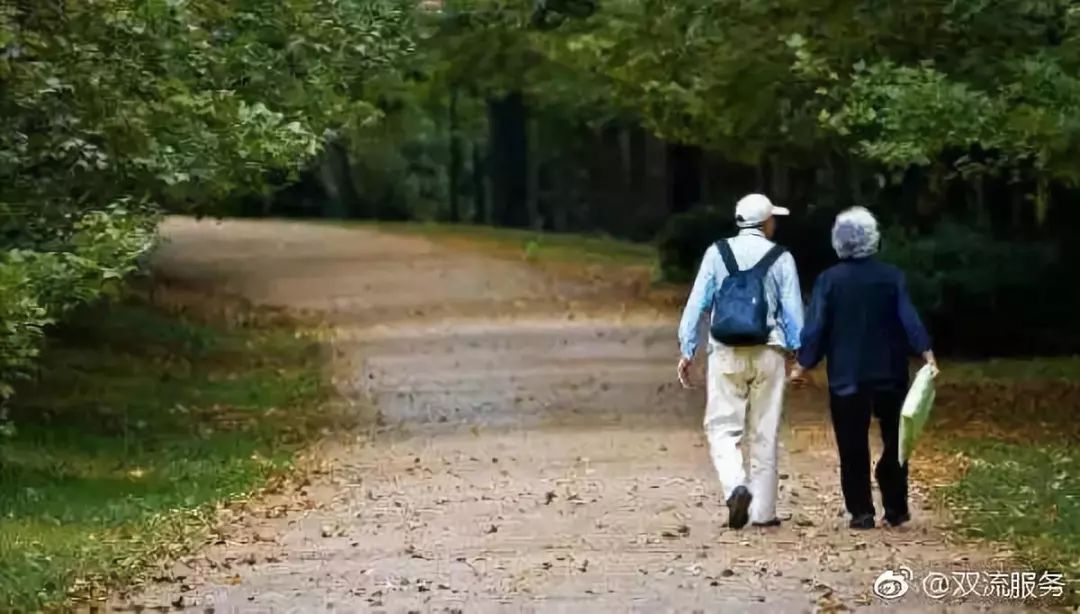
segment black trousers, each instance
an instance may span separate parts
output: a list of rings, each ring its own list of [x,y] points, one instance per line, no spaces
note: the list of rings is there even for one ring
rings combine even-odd
[[[908,514],[908,467],[899,465],[898,454],[900,411],[905,395],[902,389],[860,390],[845,396],[831,395],[831,415],[841,463],[841,484],[847,510],[854,516],[875,513],[870,480],[870,451],[868,437],[872,414],[878,418],[884,449],[874,471],[881,492],[886,518],[895,518]]]

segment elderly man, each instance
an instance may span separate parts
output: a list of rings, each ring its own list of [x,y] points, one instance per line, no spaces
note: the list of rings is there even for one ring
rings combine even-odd
[[[832,244],[841,262],[822,273],[816,282],[792,378],[794,382],[803,380],[803,369],[811,369],[826,357],[831,403],[831,413],[840,459],[841,485],[852,529],[869,529],[876,526],[870,479],[868,433],[872,414],[879,422],[884,449],[874,471],[882,494],[885,522],[895,527],[909,520],[907,468],[898,463],[898,441],[900,414],[908,383],[908,354],[920,354],[938,372],[928,335],[910,299],[902,272],[873,258],[881,242],[877,221],[867,209],[857,206],[838,214],[832,233]]]
[[[704,422],[712,459],[722,485],[729,512],[728,526],[741,529],[750,520],[757,526],[775,526],[780,524],[776,514],[778,437],[785,382],[785,352],[797,350],[803,322],[803,307],[794,257],[771,241],[776,225],[775,216],[789,215],[787,209],[775,206],[765,195],[750,194],[736,203],[737,236],[717,243],[707,249],[682,316],[679,334],[682,355],[677,370],[680,381],[687,388],[689,371],[698,343],[701,317],[711,313],[706,409]],[[740,445],[745,433],[749,443],[750,476],[748,481]]]

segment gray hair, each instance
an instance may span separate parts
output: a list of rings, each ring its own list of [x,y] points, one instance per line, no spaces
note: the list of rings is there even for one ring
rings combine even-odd
[[[871,256],[877,252],[880,244],[880,234],[877,220],[870,211],[863,207],[856,207],[847,209],[838,215],[832,230],[832,245],[840,259],[861,258]]]

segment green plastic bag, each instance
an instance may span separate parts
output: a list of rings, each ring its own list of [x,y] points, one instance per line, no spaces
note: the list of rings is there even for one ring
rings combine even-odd
[[[917,373],[905,399],[901,411],[899,435],[899,461],[902,466],[909,460],[914,449],[916,442],[924,427],[931,412],[936,394],[932,367],[925,365]]]

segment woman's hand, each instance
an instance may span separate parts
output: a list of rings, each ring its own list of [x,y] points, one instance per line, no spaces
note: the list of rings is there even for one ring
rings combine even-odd
[[[799,363],[794,363],[790,370],[789,381],[794,387],[802,388],[808,384],[808,377],[806,372]]]
[[[931,366],[931,377],[936,378],[940,373],[940,369],[936,360],[936,358],[932,350],[927,350],[929,351],[924,352],[922,356],[927,365]]]

